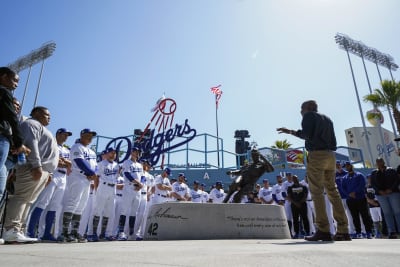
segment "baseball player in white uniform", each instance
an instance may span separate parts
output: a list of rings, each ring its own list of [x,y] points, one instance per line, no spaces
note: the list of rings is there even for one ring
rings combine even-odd
[[[35,204],[35,208],[32,210],[27,231],[28,235],[31,237],[35,237],[35,229],[38,224],[38,235],[42,241],[55,242],[56,240],[52,233],[53,226],[54,224],[54,235],[58,237],[59,233],[60,215],[62,211],[62,201],[65,189],[67,175],[71,170],[71,162],[69,159],[70,153],[69,148],[65,147],[64,144],[68,137],[72,135],[72,133],[64,128],[59,128],[56,133],[56,137],[59,153],[59,162],[50,182],[41,193]]]
[[[263,184],[264,186],[260,189],[258,193],[258,197],[260,200],[262,204],[273,204],[274,202],[272,195],[273,190],[269,183],[269,180],[267,179],[263,179]]]
[[[163,203],[169,200],[169,193],[172,189],[168,176],[171,175],[171,169],[169,168],[165,168],[159,176],[158,174],[155,178],[155,189],[154,196],[152,200],[152,204],[156,204]]]
[[[310,233],[312,234],[316,233],[315,220],[315,210],[314,203],[312,199],[311,193],[309,189],[309,186],[307,182],[307,176],[305,176],[305,179],[301,181],[300,180],[300,184],[306,186],[308,190],[307,201],[307,216],[309,221],[310,229]]]
[[[126,217],[129,216],[129,224],[127,225],[129,233],[129,235],[133,235],[135,221],[136,219],[136,213],[140,203],[140,191],[143,186],[144,185],[140,182],[143,175],[143,169],[142,164],[138,161],[141,154],[141,150],[135,146],[131,150],[131,157],[123,162],[122,169],[122,173],[125,179],[124,181],[123,204],[119,221],[119,228],[118,241],[126,241],[129,237],[125,234],[126,228]]]
[[[207,186],[203,183],[202,182],[199,186],[199,190],[200,189],[202,193],[202,197],[201,201],[202,203],[206,203],[209,202],[209,196],[208,192],[205,191],[205,186]]]
[[[225,195],[224,189],[222,187],[222,183],[221,181],[217,181],[214,188],[210,191],[209,198],[209,202],[212,203],[222,203],[224,199]]]
[[[121,175],[117,177],[116,187],[115,202],[115,210],[113,218],[113,225],[111,228],[112,236],[109,237],[109,240],[114,240],[118,234],[118,230],[119,220],[120,217],[123,204],[123,198],[122,200],[124,183],[124,179]]]
[[[64,205],[62,233],[58,239],[61,242],[87,242],[87,240],[81,236],[78,232],[81,216],[85,207],[89,196],[90,180],[97,180],[96,169],[97,164],[95,152],[89,147],[93,137],[97,135],[95,131],[85,128],[80,133],[80,139],[71,148],[70,156],[72,164],[72,168],[71,173],[68,178],[63,200]],[[71,224],[71,232],[69,230]]]
[[[88,233],[93,233],[93,212],[96,202],[96,192],[95,183],[92,179],[90,182],[89,196],[86,204],[85,207],[82,212],[81,219],[79,225],[78,231],[81,236],[87,236]]]
[[[203,192],[204,191],[200,190],[200,182],[197,180],[196,179],[193,183],[193,187],[190,191],[191,199],[192,202],[197,203],[202,203],[203,201]]]
[[[281,175],[278,175],[276,176],[277,182],[272,188],[272,195],[274,200],[276,204],[284,206],[285,199],[282,194],[282,187],[283,179]]]
[[[283,195],[285,199],[285,203],[284,205],[288,223],[291,234],[294,235],[293,224],[292,226],[293,219],[291,207],[291,203],[287,198],[287,191],[288,187],[293,185],[292,174],[293,173],[287,172],[286,174],[286,178],[287,180],[282,183],[282,195]]]
[[[143,238],[145,232],[145,228],[147,216],[146,210],[148,211],[147,207],[149,198],[151,194],[152,188],[154,182],[154,178],[149,172],[151,168],[151,163],[147,160],[141,160],[143,168],[143,175],[141,178],[141,183],[144,185],[140,191],[140,195],[141,199],[138,210],[137,210],[135,223],[134,230],[134,237],[136,241],[140,241],[144,239]]]
[[[91,236],[88,236],[88,241],[96,242],[100,239],[106,239],[106,230],[109,222],[111,223],[109,219],[112,218],[115,211],[115,202],[116,186],[117,178],[119,175],[119,165],[114,161],[116,157],[116,149],[110,147],[105,150],[104,157],[106,158],[100,162],[98,166],[97,174],[99,178],[99,182],[96,194],[96,204],[94,208],[93,215],[93,232]],[[101,226],[100,236],[98,236],[98,231],[97,231],[101,217],[102,217]],[[111,233],[107,233],[107,237],[112,235]]]
[[[171,195],[172,199],[176,201],[189,201],[191,200],[190,195],[190,190],[186,183],[185,182],[185,177],[184,173],[179,173],[178,176],[178,180],[174,183],[172,184],[172,188]]]

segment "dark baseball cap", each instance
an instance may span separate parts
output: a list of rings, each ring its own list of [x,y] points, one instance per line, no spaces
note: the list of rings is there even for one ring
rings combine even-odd
[[[168,168],[168,167],[163,170],[169,175],[171,175],[172,172],[170,168]]]
[[[91,136],[95,136],[98,134],[96,132],[89,129],[90,128],[86,128],[82,130],[81,130],[80,134],[83,135],[81,134],[86,134],[89,133],[93,135]]]
[[[215,185],[218,186],[216,185],[222,186],[222,182],[221,181],[217,181]]]
[[[201,183],[197,180],[194,180],[193,184],[195,184],[199,185]]]
[[[114,148],[111,147],[107,148],[104,152],[106,153],[104,154],[111,152],[115,152],[116,150]]]
[[[142,159],[139,161],[143,164],[146,164],[151,167],[152,166],[149,160],[147,159]]]
[[[138,152],[142,152],[142,150],[138,147],[134,146],[136,147],[132,147],[131,152],[138,151]]]
[[[347,165],[352,165],[350,161],[346,161],[343,163],[343,167]]]
[[[71,136],[72,134],[73,133],[69,131],[65,128],[59,128],[56,133],[56,136],[58,134],[67,133],[68,136]]]

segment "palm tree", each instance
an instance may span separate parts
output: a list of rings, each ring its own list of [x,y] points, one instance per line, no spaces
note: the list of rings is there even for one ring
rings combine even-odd
[[[275,141],[274,145],[271,146],[271,148],[286,150],[290,148],[292,144],[290,143],[285,139],[286,140],[281,141],[279,140]]]
[[[371,102],[375,106],[379,107],[383,107],[388,106],[392,110],[398,133],[400,134],[400,112],[397,106],[400,101],[400,83],[396,83],[395,81],[387,80],[383,80],[381,83],[381,89],[375,89],[374,92],[368,95],[364,96],[364,102]]]
[[[279,140],[275,141],[274,145],[271,146],[272,149],[268,159],[269,160],[274,164],[277,164],[275,163],[286,161],[286,159],[284,156],[285,154],[280,150],[285,150],[285,151],[291,147],[292,145],[293,144],[289,143],[286,139],[281,141]],[[285,168],[285,164],[282,164],[281,168]]]

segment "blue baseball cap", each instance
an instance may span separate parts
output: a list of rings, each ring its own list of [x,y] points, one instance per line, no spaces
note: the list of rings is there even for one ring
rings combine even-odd
[[[200,184],[198,180],[194,180],[193,184],[201,185]]]
[[[185,174],[184,173],[180,173],[179,172],[178,177],[184,177],[185,179]]]
[[[142,151],[139,147],[134,146],[136,147],[132,147],[131,149],[131,153],[135,151],[143,152]]]
[[[263,179],[263,183],[269,182],[269,180],[267,179]]]
[[[113,152],[117,151],[113,148],[111,147],[108,147],[105,151],[104,149],[104,154],[112,152]]]
[[[293,174],[290,172],[286,172],[286,176],[291,175]]]
[[[71,134],[73,133],[69,131],[65,128],[59,128],[56,133],[56,135],[59,134],[65,133],[69,136],[73,135]]]
[[[200,186],[204,187],[207,186],[203,183],[201,183]]]
[[[170,168],[167,167],[166,169],[165,167],[164,171],[168,174],[166,175],[171,175],[172,172]]]
[[[222,186],[222,182],[221,181],[217,181],[215,185],[218,186],[216,185]]]
[[[340,160],[336,160],[336,164],[340,164],[342,162]]]
[[[81,131],[80,133],[81,135],[89,133],[93,135],[91,136],[95,136],[98,134],[96,132],[89,129],[90,128],[86,128],[82,130]]]
[[[351,165],[351,162],[350,161],[346,161],[343,163],[343,167],[347,165]]]
[[[152,165],[148,159],[142,159],[139,161],[143,164],[146,164],[151,167]]]

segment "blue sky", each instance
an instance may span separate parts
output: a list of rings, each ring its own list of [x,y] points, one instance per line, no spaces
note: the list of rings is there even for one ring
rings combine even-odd
[[[61,126],[73,131],[75,139],[81,129],[88,127],[105,136],[115,137],[132,134],[134,128],[145,128],[152,115],[150,110],[163,93],[177,102],[174,122],[182,124],[187,117],[191,126],[199,133],[216,134],[214,97],[209,88],[222,83],[223,93],[218,110],[219,124],[219,136],[223,138],[225,150],[234,151],[234,130],[247,128],[251,135],[250,141],[256,141],[260,147],[271,146],[277,140],[287,139],[295,147],[303,146],[303,142],[291,136],[278,135],[275,128],[283,126],[294,129],[301,127],[300,105],[304,100],[315,99],[319,104],[319,111],[331,117],[334,122],[339,145],[346,145],[345,129],[362,125],[346,54],[334,41],[335,34],[340,32],[392,56],[398,65],[400,56],[398,17],[400,2],[396,0],[222,0],[102,0],[71,0],[67,1],[41,0],[32,1],[4,0],[2,4],[2,26],[1,65],[7,65],[48,41],[54,41],[57,45],[54,55],[45,62],[38,103],[48,107],[52,114],[50,129],[54,132]],[[32,71],[23,113],[28,115],[32,107],[40,68],[37,64]],[[359,92],[362,97],[369,93],[361,60],[352,56]],[[379,78],[374,64],[366,63],[373,89],[379,87]],[[20,86],[14,94],[21,99],[28,71],[22,71]],[[383,127],[391,131],[392,127],[385,112],[386,119]],[[388,70],[381,68],[383,78],[390,78]],[[372,108],[371,104],[362,103],[364,112]],[[397,71],[392,73],[397,81],[399,75]]]

